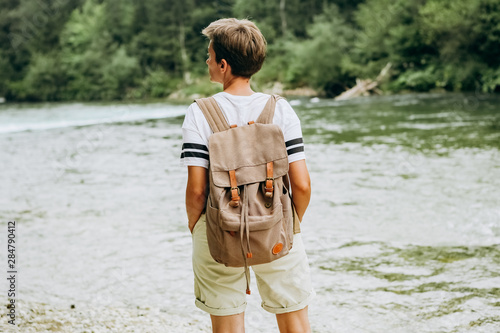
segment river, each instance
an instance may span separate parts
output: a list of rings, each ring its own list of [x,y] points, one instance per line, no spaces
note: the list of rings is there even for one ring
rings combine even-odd
[[[289,99],[301,120],[313,190],[311,203],[302,223],[303,238],[309,257],[316,297],[309,310],[313,332],[500,332],[500,96],[471,94],[411,94],[407,95],[361,98],[341,102],[325,99]],[[209,316],[194,306],[191,243],[184,210],[185,168],[179,165],[181,146],[181,128],[186,106],[163,103],[46,103],[0,105],[0,178],[3,192],[0,198],[0,242],[2,267],[6,267],[7,221],[16,220],[18,322],[20,331],[44,331],[43,319],[51,309],[88,309],[83,316],[87,324],[64,323],[63,317],[56,326],[69,332],[106,331],[103,319],[89,309],[121,309],[120,320],[126,321],[132,310],[142,309],[146,316],[165,316],[180,326],[159,331],[186,332],[190,330],[209,332]],[[273,316],[261,309],[258,292],[248,296],[246,323],[248,332],[269,332],[278,330]],[[0,299],[6,302],[7,281],[2,278]],[[41,314],[30,317],[29,313],[35,306]],[[3,313],[0,328],[9,328]],[[136,332],[157,331],[138,326]],[[252,290],[258,290],[252,276]]]

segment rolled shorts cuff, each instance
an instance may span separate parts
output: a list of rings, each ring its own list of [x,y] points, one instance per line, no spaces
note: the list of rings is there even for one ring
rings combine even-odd
[[[317,293],[313,290],[312,290],[310,294],[302,301],[299,303],[292,306],[283,308],[284,307],[270,307],[264,304],[261,304],[262,308],[267,311],[274,314],[280,314],[292,312],[304,309],[305,307],[309,305]]]
[[[200,300],[196,299],[195,301],[195,305],[202,310],[212,315],[217,316],[226,316],[238,314],[244,312],[246,308],[247,303],[246,302],[239,306],[234,308],[213,308],[208,306]]]

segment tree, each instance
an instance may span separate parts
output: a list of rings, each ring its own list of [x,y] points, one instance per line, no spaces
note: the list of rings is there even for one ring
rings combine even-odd
[[[87,0],[82,8],[73,12],[61,35],[61,61],[69,77],[67,97],[83,100],[116,99],[122,99],[127,88],[135,86],[140,73],[139,64],[135,57],[128,55],[126,49],[113,36],[112,32],[108,30],[105,4],[99,3],[95,0]],[[129,30],[128,26],[123,30]]]
[[[324,9],[324,13],[316,17],[313,24],[309,27],[308,32],[310,39],[303,41],[297,41],[290,46],[292,58],[286,79],[291,84],[300,86],[305,85],[312,86],[321,90],[325,91],[328,96],[334,96],[346,89],[346,83],[353,81],[354,77],[348,72],[344,71],[343,64],[348,61],[349,55],[349,51],[352,47],[352,42],[354,38],[354,29],[347,24],[340,14],[338,8],[334,5],[329,5]]]

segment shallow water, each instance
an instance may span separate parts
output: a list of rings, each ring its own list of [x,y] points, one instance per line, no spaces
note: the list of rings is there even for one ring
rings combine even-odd
[[[314,332],[500,332],[500,97],[484,95],[437,95],[427,94],[355,99],[348,101],[290,99],[302,121],[307,159],[313,185],[312,201],[302,226],[317,296],[309,311]],[[5,248],[7,221],[14,219],[18,222],[19,299],[60,306],[83,305],[130,307],[159,307],[174,317],[208,331],[209,317],[194,306],[191,265],[191,238],[185,225],[184,198],[186,171],[179,163],[184,106],[161,104],[49,104],[39,105],[0,105],[0,180],[4,190],[0,200],[0,248]],[[252,280],[254,293],[248,299],[246,319],[249,332],[270,332],[276,325],[272,316],[261,309],[256,286]],[[5,281],[0,284],[1,290],[7,290]]]

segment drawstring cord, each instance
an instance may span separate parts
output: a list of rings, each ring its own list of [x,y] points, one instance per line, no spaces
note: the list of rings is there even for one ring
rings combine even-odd
[[[244,185],[242,203],[240,217],[240,238],[242,254],[244,258],[246,283],[246,293],[249,294],[251,293],[249,285],[250,283],[250,274],[248,266],[247,258],[251,258],[250,243],[249,234],[248,211],[248,195],[246,189],[246,185]],[[245,253],[243,237],[244,233],[246,233],[247,239],[247,248],[248,252]]]
[[[249,212],[248,203],[248,194],[246,194],[244,199],[245,211],[245,222],[247,241],[247,258],[252,258],[252,254],[250,242],[250,232],[249,227],[248,210]],[[245,191],[246,189],[246,184],[245,186]]]

